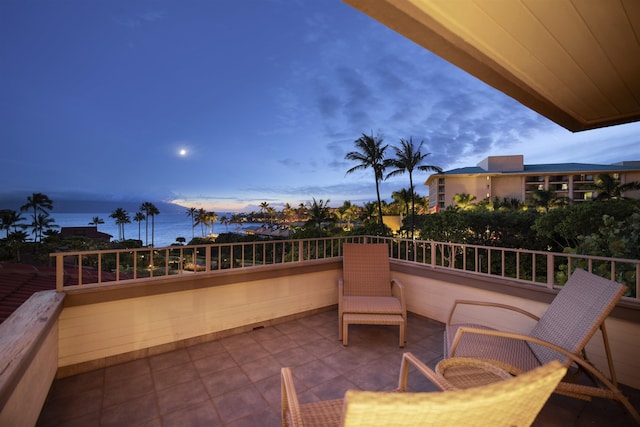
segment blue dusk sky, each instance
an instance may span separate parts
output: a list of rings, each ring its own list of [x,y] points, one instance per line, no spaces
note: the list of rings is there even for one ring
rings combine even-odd
[[[354,149],[354,141],[364,133],[382,136],[386,144],[399,145],[400,138],[426,141],[423,150],[432,154],[424,162],[447,169],[475,165],[488,155],[523,154],[527,164],[574,162],[607,164],[624,160],[640,160],[640,123],[636,123],[573,134],[338,0],[217,0],[213,1],[61,0],[1,0],[0,5],[0,194],[42,192],[54,199],[64,197],[111,200],[160,200],[219,211],[255,210],[264,201],[279,209],[285,201],[295,206],[316,199],[330,199],[333,207],[347,200],[359,204],[376,199],[372,170],[344,175],[355,164],[345,160],[345,154]],[[392,192],[409,186],[407,174],[382,183],[382,197],[388,201]],[[415,174],[418,194],[427,195],[425,172]]]

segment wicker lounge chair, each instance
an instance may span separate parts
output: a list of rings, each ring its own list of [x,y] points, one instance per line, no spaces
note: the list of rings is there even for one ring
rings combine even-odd
[[[489,360],[515,376],[521,374],[553,360],[559,360],[567,369],[573,364],[590,376],[596,386],[588,386],[564,380],[555,392],[587,400],[594,396],[619,400],[639,424],[640,416],[618,388],[604,321],[620,299],[626,289],[623,285],[597,276],[577,268],[541,317],[509,305],[475,301],[456,301],[452,309],[446,327],[444,357],[469,357]],[[464,305],[483,306],[509,310],[528,316],[538,322],[528,335],[499,331],[479,324],[456,324],[452,323],[457,308]],[[584,348],[599,327],[601,331],[608,362],[610,377],[609,379],[589,362]]]
[[[406,306],[403,287],[400,282],[390,277],[388,244],[365,244],[345,243],[343,247],[343,277],[338,280],[339,296],[339,339],[343,340],[343,327],[348,327],[349,323],[370,324],[392,324],[400,326],[400,347],[404,346],[404,339],[406,327]],[[344,323],[346,314],[348,322]]]
[[[299,404],[290,368],[282,368],[282,422],[283,426],[416,426],[428,425],[447,426],[496,426],[500,425],[519,426],[530,426],[567,370],[556,360],[517,377],[465,390],[458,389],[441,376],[433,371],[409,353],[404,353],[397,392],[373,392],[348,390],[342,399]],[[406,392],[410,364],[444,392],[412,393]]]

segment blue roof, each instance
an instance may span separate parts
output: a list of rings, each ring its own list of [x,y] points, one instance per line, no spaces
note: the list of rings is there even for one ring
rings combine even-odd
[[[473,174],[482,174],[499,173],[508,174],[537,173],[550,173],[573,172],[610,172],[635,170],[640,171],[640,166],[630,165],[606,165],[596,164],[574,163],[559,163],[557,164],[544,164],[524,165],[524,171],[502,171],[496,170],[492,171],[488,171],[478,166],[458,168],[443,172],[446,175]]]

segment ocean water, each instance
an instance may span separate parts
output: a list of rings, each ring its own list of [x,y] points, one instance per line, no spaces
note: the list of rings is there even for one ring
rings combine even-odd
[[[176,238],[184,237],[187,243],[194,237],[202,237],[202,229],[199,225],[192,229],[191,217],[185,214],[160,213],[155,218],[154,246],[159,247],[168,246],[176,242]],[[51,212],[51,216],[59,227],[55,229],[59,231],[63,227],[71,227],[88,226],[94,217],[98,217],[104,220],[104,224],[97,224],[98,231],[112,235],[112,241],[119,238],[118,228],[114,219],[109,217],[110,213],[59,213]],[[230,224],[226,226],[217,221],[213,226],[213,233],[218,234],[228,232],[244,233],[245,229],[261,225],[256,223]],[[124,224],[125,239],[141,239],[145,244],[145,221],[140,222],[140,238],[138,234],[138,223],[132,220],[130,224]],[[149,220],[148,243],[151,244],[151,220]],[[217,213],[220,219],[223,215],[230,219],[231,213]],[[205,228],[205,235],[211,232],[211,228]]]

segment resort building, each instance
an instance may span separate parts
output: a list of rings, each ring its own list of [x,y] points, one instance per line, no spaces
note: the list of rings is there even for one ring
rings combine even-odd
[[[535,190],[550,190],[559,198],[568,198],[573,204],[593,199],[598,194],[592,189],[599,174],[610,174],[618,183],[640,182],[640,161],[626,161],[609,165],[574,163],[546,164],[524,164],[524,155],[509,155],[507,156],[489,156],[475,166],[454,169],[430,176],[425,183],[429,188],[430,199],[429,210],[433,213],[455,204],[454,199],[455,194],[468,194],[478,201],[486,199],[516,199],[522,201],[527,201]],[[629,191],[625,197],[640,198],[640,191]]]
[[[358,328],[347,347],[338,342],[337,280],[343,275],[342,248],[346,238],[132,249],[52,254],[51,261],[56,270],[56,289],[35,294],[0,325],[0,425],[22,426],[121,425],[280,425],[280,368],[291,366],[305,402],[341,398],[347,389],[388,390],[395,388],[401,352],[410,351],[431,367],[443,357],[444,325],[456,300],[496,301],[541,315],[558,293],[557,272],[583,264],[588,271],[605,262],[613,279],[617,270],[640,272],[640,261],[570,254],[471,246],[442,242],[425,242],[362,236],[362,242],[389,243],[391,274],[404,284],[409,318],[405,348],[398,348],[397,328]],[[511,2],[424,0],[344,0],[356,8],[573,132],[640,120],[640,55],[637,3],[621,0],[576,2],[567,0]],[[586,345],[591,363],[606,372],[611,353],[619,381],[637,409],[640,405],[640,279],[636,276],[605,322],[611,348],[603,345],[604,328]],[[536,420],[534,426],[599,425],[630,425],[637,420],[612,400],[596,398],[589,402],[553,394]],[[462,314],[462,320],[523,333],[532,328],[529,321],[517,321],[508,313],[484,314],[477,312]],[[546,174],[539,170],[533,175],[546,177],[533,185],[553,185],[552,176],[582,176],[577,170],[557,170]],[[171,270],[174,257],[203,264],[204,271]],[[230,256],[240,261],[236,264],[218,262]],[[483,168],[504,168],[489,162]]]

